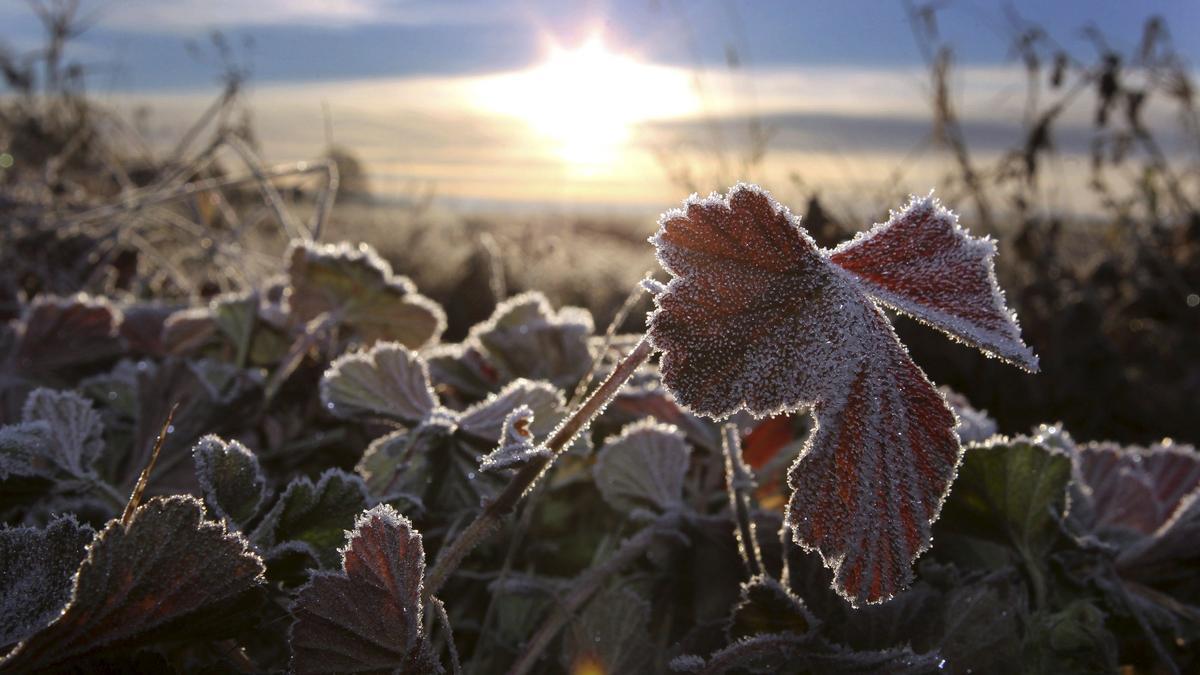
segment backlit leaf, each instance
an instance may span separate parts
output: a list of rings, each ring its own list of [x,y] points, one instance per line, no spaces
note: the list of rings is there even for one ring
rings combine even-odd
[[[716,419],[743,409],[760,416],[811,407],[818,425],[788,476],[793,491],[787,514],[797,544],[818,550],[835,573],[834,586],[851,602],[878,602],[890,598],[912,578],[911,563],[929,544],[931,529],[961,456],[954,414],[913,361],[871,295],[882,292],[858,276],[892,263],[875,244],[871,255],[844,270],[813,242],[794,216],[760,188],[739,183],[724,197],[694,198],[664,215],[653,239],[661,264],[673,275],[649,319],[649,339],[662,353],[662,378],[680,403]],[[988,262],[957,229],[949,241],[962,249],[932,250],[953,266],[924,268],[926,276],[956,274],[967,259],[981,267],[970,278],[992,279]],[[928,279],[910,289],[902,284],[914,277],[897,275],[890,299],[940,297],[948,281]],[[882,242],[904,262],[916,253],[900,249],[885,227],[861,243]],[[963,332],[968,338],[1019,361],[993,334]],[[930,217],[904,227],[945,227],[943,221]]]
[[[81,294],[70,298],[39,296],[26,308],[18,328],[16,345],[9,357],[17,372],[42,377],[75,367],[114,358],[124,350],[119,335],[119,329],[122,318],[121,312],[105,299]]]
[[[0,662],[0,670],[15,671],[58,670],[104,654],[127,654],[135,649],[174,639],[217,639],[240,634],[261,598],[264,566],[240,535],[228,533],[221,524],[203,519],[203,507],[196,499],[184,496],[151,499],[137,509],[127,526],[113,519],[93,540],[76,576],[70,600],[63,612],[49,625],[26,640]]]
[[[1081,512],[1090,516],[1087,527],[1114,540],[1152,535],[1171,519],[1188,495],[1200,488],[1200,454],[1193,447],[1165,441],[1148,447],[1131,446],[1124,447],[1111,443],[1093,443],[1077,447],[1076,452],[1080,481],[1085,493],[1081,494]]]
[[[193,456],[198,480],[206,502],[216,516],[225,520],[229,525],[241,529],[257,512],[266,497],[267,485],[255,455],[236,440],[226,443],[216,436],[210,435],[201,439],[193,449]]]
[[[815,619],[800,600],[776,580],[768,576],[757,576],[742,584],[740,601],[734,609],[727,628],[727,636],[732,641],[762,633],[790,632],[797,634],[807,633],[815,624]]]
[[[490,319],[472,328],[466,343],[477,345],[487,362],[478,366],[495,369],[497,383],[503,383],[519,378],[548,381],[563,389],[573,388],[591,366],[592,356],[588,346],[588,338],[593,332],[592,316],[584,309],[565,307],[555,312],[542,293],[528,292],[511,298],[498,305]]]
[[[347,327],[367,345],[380,341],[396,341],[414,350],[435,343],[446,327],[445,314],[435,302],[419,294],[411,281],[405,277],[393,275],[390,265],[365,244],[353,247],[348,244],[322,245],[296,241],[288,252],[290,285],[286,294],[293,322],[301,327],[323,313],[330,313],[338,318],[338,323]]]
[[[971,237],[958,223],[957,217],[933,198],[914,198],[900,212],[892,212],[890,219],[838,246],[828,256],[832,262],[855,275],[868,293],[884,303],[998,358],[1031,371],[1038,370],[1038,359],[1021,339],[1016,317],[1005,305],[1004,296],[997,283],[992,260],[996,252],[995,241]]]
[[[602,592],[590,601],[582,613],[568,628],[564,642],[564,655],[568,673],[639,673],[652,671],[653,646],[648,638],[650,607],[648,602],[629,589],[614,589]]]
[[[50,623],[70,598],[73,577],[94,534],[91,528],[80,524],[72,516],[60,516],[43,528],[0,526],[0,649],[27,637]]]
[[[598,453],[593,473],[597,487],[608,504],[619,511],[629,514],[648,509],[664,513],[682,505],[683,482],[690,460],[690,450],[682,434],[674,427],[646,420],[626,427],[619,436],[609,439]]]
[[[561,417],[565,403],[561,391],[549,383],[517,379],[504,387],[499,393],[490,395],[486,399],[471,406],[462,412],[458,424],[465,431],[479,438],[494,442],[502,433],[506,420],[512,411],[521,406],[528,407],[532,416],[529,429],[536,438],[551,432]]]
[[[1046,554],[1060,534],[1059,522],[1066,514],[1069,502],[1067,489],[1071,476],[1071,461],[1066,453],[1025,438],[1008,439],[998,438],[991,442],[969,446],[953,489],[943,511],[939,527],[963,535],[988,539],[1013,547],[1035,562]]]
[[[396,420],[412,425],[424,419],[437,405],[435,395],[430,387],[427,367],[423,359],[399,343],[378,343],[368,350],[344,355],[335,360],[323,376],[321,384],[321,398],[330,411],[339,416],[373,415]]]
[[[291,631],[292,669],[298,673],[394,672],[411,673],[441,672],[440,667],[430,653],[424,636],[421,591],[425,565],[421,536],[407,519],[386,505],[379,505],[359,516],[342,552],[342,569],[337,572],[316,572],[300,591],[292,608],[296,621]]]

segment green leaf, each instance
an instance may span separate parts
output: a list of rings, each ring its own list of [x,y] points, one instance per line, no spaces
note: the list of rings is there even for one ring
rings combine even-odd
[[[1077,600],[1059,612],[1034,614],[1027,628],[1023,663],[1025,671],[1033,675],[1082,675],[1094,673],[1114,673],[1118,672],[1117,637],[1105,628],[1105,614],[1089,601]]]
[[[294,479],[256,529],[252,538],[256,544],[268,550],[281,547],[297,547],[310,552],[323,568],[335,568],[339,562],[338,548],[344,541],[344,533],[353,523],[356,515],[366,509],[370,501],[369,493],[361,478],[337,469],[329,469],[321,475],[316,484],[306,477]]]
[[[599,452],[593,470],[596,485],[606,502],[615,509],[626,514],[636,514],[648,509],[659,512],[665,512],[681,506],[684,477],[689,466],[690,452],[683,435],[675,427],[646,420],[626,427],[619,436],[609,439]]]
[[[258,511],[267,495],[267,484],[255,455],[236,440],[226,443],[213,434],[202,438],[192,450],[198,480],[206,502],[216,516],[225,520],[227,524],[240,530]]]
[[[323,377],[321,384],[321,398],[327,409],[339,417],[376,416],[396,420],[411,426],[420,422],[437,406],[437,400],[430,386],[427,366],[420,356],[398,342],[376,343],[368,350],[346,354],[333,361]]]
[[[433,344],[445,329],[446,323],[444,312],[435,302],[417,293],[414,285],[407,277],[393,275],[390,265],[365,244],[354,247],[346,243],[335,245],[321,245],[308,242],[294,242],[288,252],[290,285],[287,294],[293,325],[303,326],[324,312],[338,317],[338,322],[366,344],[387,340],[398,342],[415,350]]]
[[[1060,523],[1068,509],[1068,487],[1071,477],[1071,461],[1066,453],[1027,438],[1001,439],[968,448],[938,523],[940,529],[962,535],[983,538],[1013,547],[1029,560],[1038,560],[1050,550],[1060,535]]]
[[[629,588],[604,590],[592,599],[577,620],[571,624],[564,641],[564,657],[566,670],[576,673],[628,673],[651,672],[654,650],[649,638],[650,604]]]
[[[41,529],[29,527],[0,527],[0,648],[22,640],[49,624],[59,613],[70,597],[73,576],[94,533],[90,527],[78,524],[73,516],[60,516]]]
[[[0,662],[0,669],[16,672],[61,671],[105,654],[127,654],[136,649],[175,640],[221,639],[242,633],[263,597],[264,565],[240,535],[228,533],[222,524],[204,519],[202,503],[191,497],[152,498],[136,510],[127,526],[114,519],[93,540],[77,572],[70,601],[55,621],[26,640]]]

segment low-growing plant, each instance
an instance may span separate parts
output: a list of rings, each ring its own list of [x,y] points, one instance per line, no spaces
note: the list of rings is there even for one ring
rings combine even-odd
[[[471,672],[1026,672],[1183,671],[1194,667],[1200,602],[1194,537],[1200,522],[1200,453],[1168,441],[1149,448],[1077,443],[1059,426],[1009,438],[961,396],[938,390],[908,356],[885,312],[899,311],[1009,364],[1038,369],[992,272],[993,241],[971,237],[934,198],[914,198],[887,221],[829,251],[817,246],[790,212],[757,186],[741,184],[664,214],[652,240],[670,282],[645,281],[654,302],[645,336],[596,335],[587,311],[554,307],[538,292],[509,297],[459,344],[439,344],[445,313],[367,247],[296,241],[272,283],[187,308],[86,297],[36,297],[0,330],[0,512],[0,671]]]

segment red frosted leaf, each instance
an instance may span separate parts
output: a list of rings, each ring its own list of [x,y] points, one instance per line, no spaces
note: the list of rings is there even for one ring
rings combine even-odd
[[[914,233],[885,226],[840,251],[871,250],[861,266],[835,264],[829,253],[818,248],[790,212],[757,186],[738,184],[724,197],[695,198],[662,216],[654,242],[662,265],[675,277],[657,296],[647,335],[660,351],[663,380],[681,404],[716,419],[743,409],[760,416],[810,407],[817,424],[788,478],[793,490],[787,517],[798,545],[818,550],[835,573],[834,587],[852,602],[879,602],[894,596],[911,578],[911,562],[929,545],[930,530],[954,476],[961,454],[954,415],[942,397],[911,359],[873,298],[883,294],[863,281],[860,270],[879,270],[883,277],[916,262],[893,236]],[[987,281],[987,305],[1011,321],[991,278],[991,244],[970,239],[950,220],[953,246],[938,254],[955,264],[920,267],[924,276],[945,276],[913,287],[912,306],[959,283],[954,276]],[[1022,364],[1021,354],[987,334],[961,329],[963,338]],[[967,294],[953,317],[971,309],[984,296]],[[941,211],[924,219],[945,225]],[[906,271],[895,279],[915,279]]]
[[[429,651],[422,626],[423,607],[420,597],[425,566],[421,535],[413,529],[409,520],[385,504],[360,514],[343,552],[343,568],[338,572],[315,572],[307,585],[302,588],[292,608],[296,621],[291,631],[292,668],[295,673],[406,672],[432,673],[441,670]]]
[[[890,219],[838,246],[828,257],[832,262],[855,275],[867,293],[887,305],[941,330],[983,351],[1030,371],[1038,370],[1038,359],[1021,339],[1015,315],[1006,308],[1003,295],[996,281],[992,260],[996,250],[993,240],[973,238],[957,223],[957,217],[932,198],[914,199],[902,210],[894,213]]]

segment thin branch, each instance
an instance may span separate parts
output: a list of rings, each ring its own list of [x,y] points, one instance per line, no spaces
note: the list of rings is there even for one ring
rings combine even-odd
[[[619,363],[609,376],[574,413],[567,417],[553,433],[545,445],[550,452],[545,456],[535,458],[516,472],[502,492],[487,504],[470,525],[439,553],[439,557],[427,576],[423,591],[425,598],[432,597],[471,551],[498,528],[502,518],[512,511],[518,502],[537,481],[553,461],[608,404],[627,380],[650,355],[654,349],[644,337],[629,355]]]

